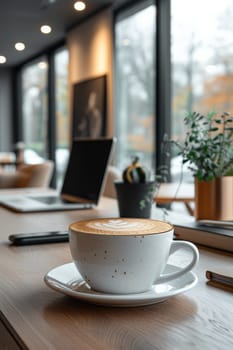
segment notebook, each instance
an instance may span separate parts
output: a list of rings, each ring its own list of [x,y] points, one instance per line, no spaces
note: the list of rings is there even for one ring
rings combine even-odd
[[[31,194],[23,195],[23,194],[4,196],[0,198],[0,204],[5,207],[14,211],[21,212],[31,212],[80,209],[87,209],[95,207],[98,203],[100,197],[104,186],[107,169],[115,143],[115,139],[109,138],[90,139],[87,138],[83,139],[78,139],[73,141],[69,159],[61,191],[59,195],[35,194]]]

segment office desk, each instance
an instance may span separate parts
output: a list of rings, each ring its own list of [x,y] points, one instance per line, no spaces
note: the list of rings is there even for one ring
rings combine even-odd
[[[114,217],[118,215],[116,203],[113,199],[102,198],[97,209],[91,210],[42,213],[18,214],[0,208],[0,254],[1,258],[0,277],[0,349],[65,350],[79,349],[84,350],[122,349],[127,350],[147,350],[158,349],[162,350],[213,349],[229,350],[233,348],[233,309],[232,305],[233,297],[230,292],[212,287],[206,284],[205,271],[215,266],[222,267],[233,264],[233,255],[200,248],[200,262],[196,270],[199,281],[195,287],[185,293],[171,298],[164,302],[150,306],[134,308],[116,308],[96,306],[73,299],[53,291],[45,285],[43,278],[46,273],[53,268],[71,261],[71,257],[67,243],[14,247],[8,245],[7,236],[15,232],[23,232],[66,229],[70,223],[83,218],[96,217]]]

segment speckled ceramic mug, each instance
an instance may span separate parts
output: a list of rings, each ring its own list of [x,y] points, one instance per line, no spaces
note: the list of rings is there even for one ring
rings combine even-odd
[[[110,219],[102,219],[84,220],[73,223],[69,226],[69,241],[71,253],[75,264],[79,272],[92,289],[107,293],[121,294],[138,293],[146,291],[150,289],[154,283],[162,283],[179,277],[194,268],[198,260],[198,250],[192,243],[181,241],[173,241],[173,227],[171,224],[161,221],[149,219],[127,218],[112,218]],[[164,275],[162,273],[166,266],[169,255],[184,247],[188,248],[192,253],[191,263],[175,272]]]

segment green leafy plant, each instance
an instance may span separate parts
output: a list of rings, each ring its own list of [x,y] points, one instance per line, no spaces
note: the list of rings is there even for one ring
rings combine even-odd
[[[216,177],[227,176],[233,176],[233,116],[225,112],[219,116],[216,112],[211,112],[205,115],[196,112],[192,112],[187,114],[184,120],[188,130],[187,131],[186,137],[183,145],[175,141],[170,141],[177,145],[180,151],[179,152],[183,159],[183,163],[188,163],[191,171],[196,178],[202,181],[208,181],[212,180]]]

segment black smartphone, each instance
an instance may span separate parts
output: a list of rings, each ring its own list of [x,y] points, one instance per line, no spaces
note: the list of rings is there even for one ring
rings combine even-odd
[[[46,232],[25,233],[11,234],[8,238],[13,245],[29,245],[36,244],[53,243],[64,242],[68,242],[69,238],[69,234],[68,231],[50,231]]]

